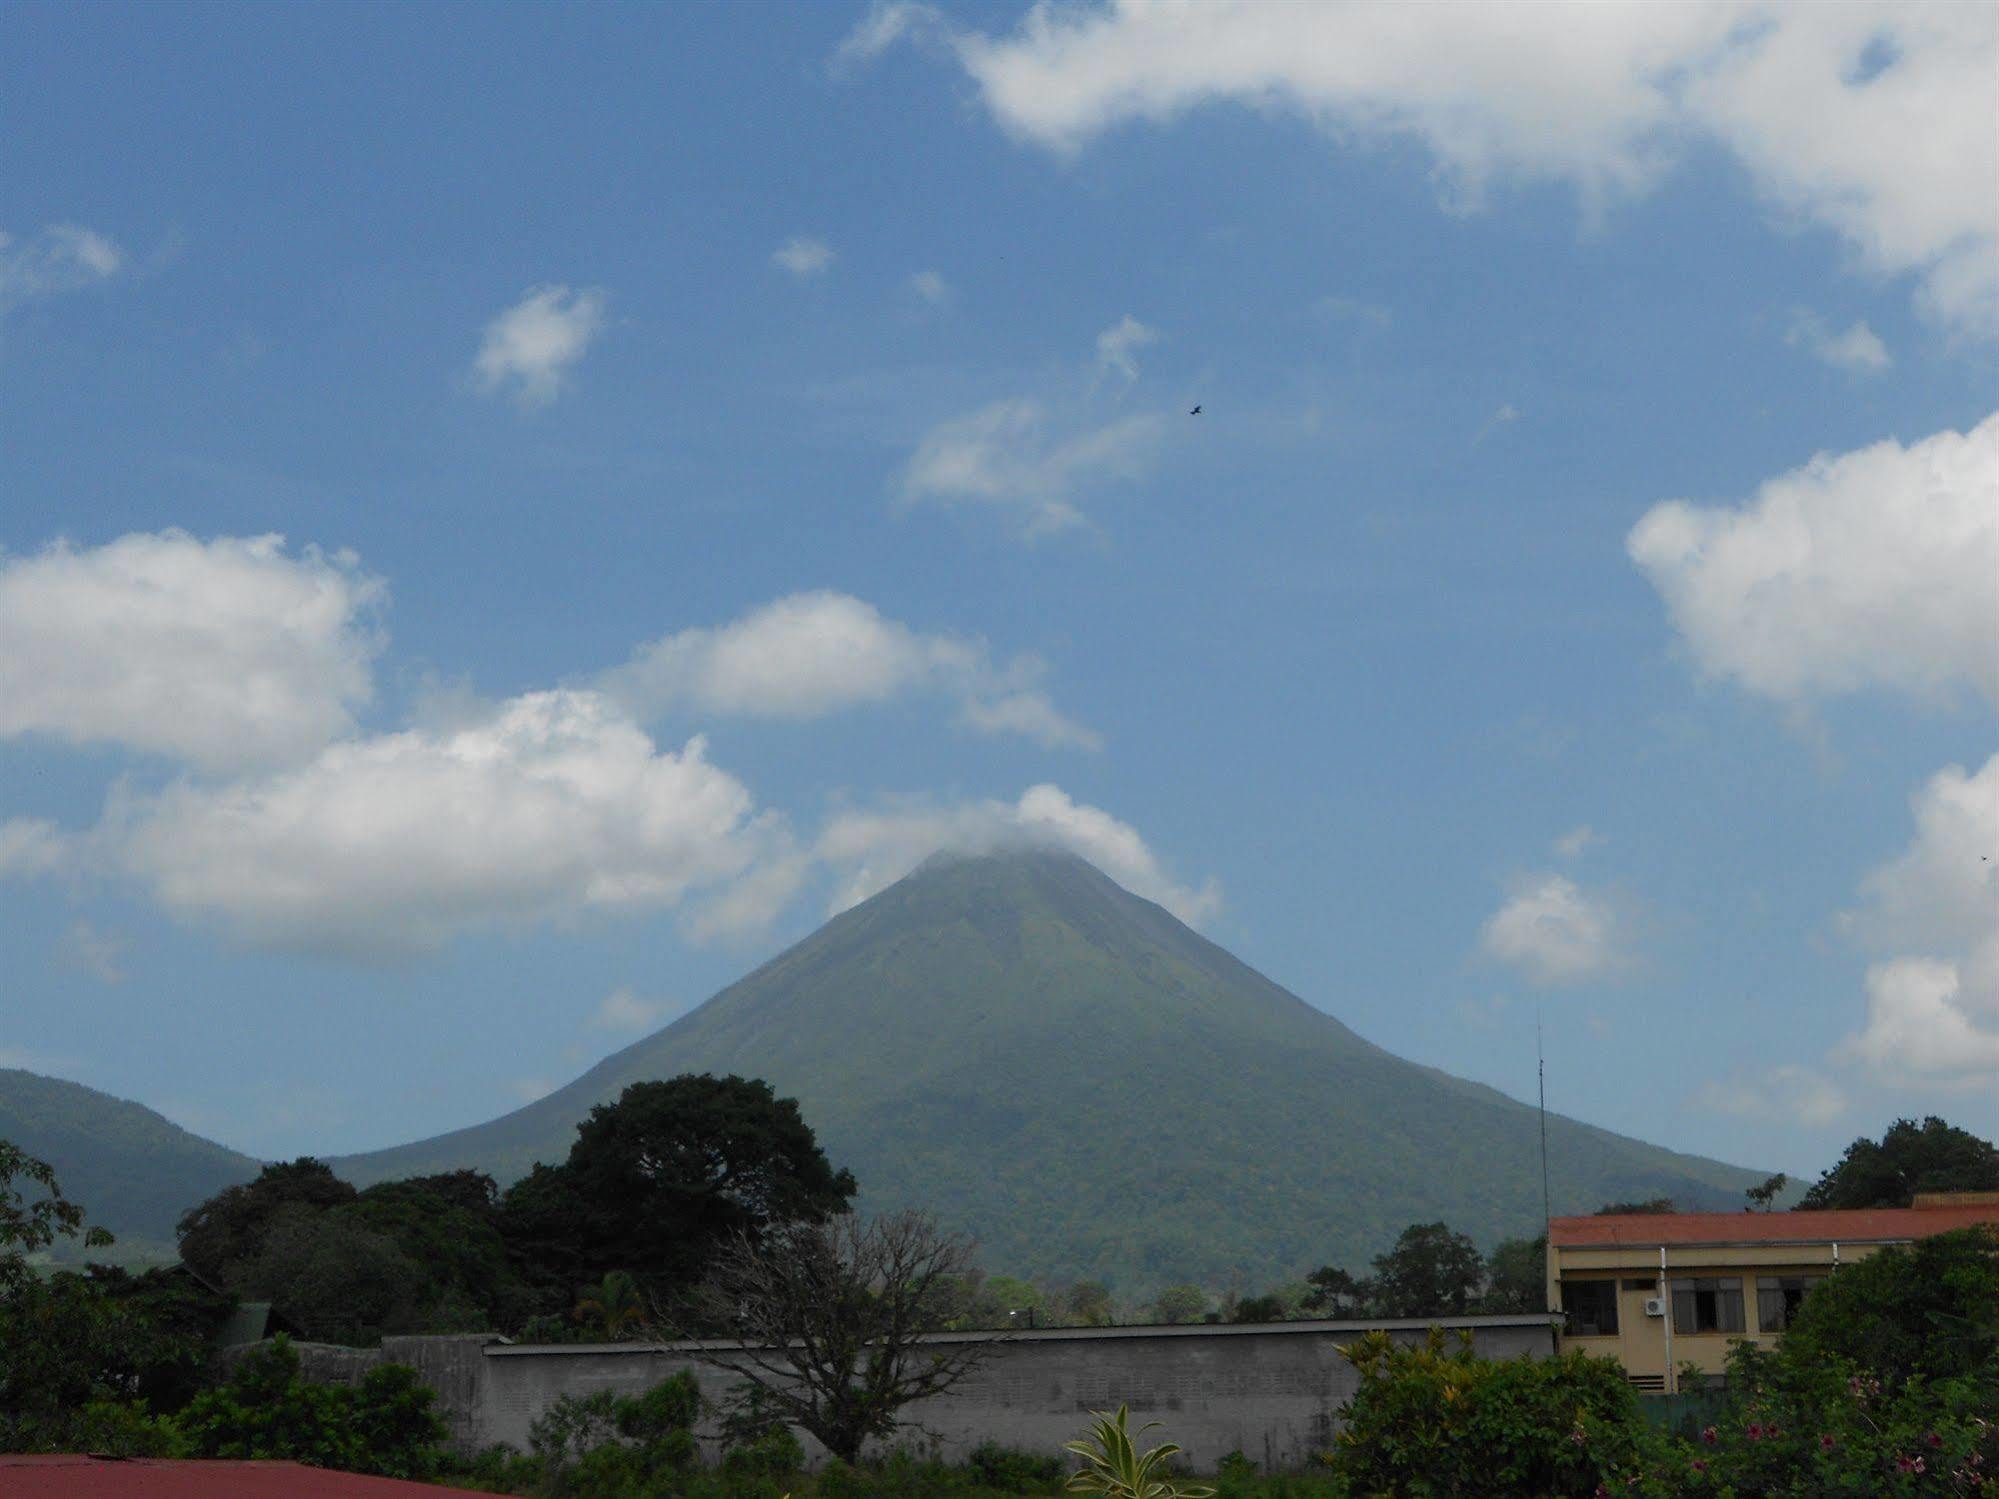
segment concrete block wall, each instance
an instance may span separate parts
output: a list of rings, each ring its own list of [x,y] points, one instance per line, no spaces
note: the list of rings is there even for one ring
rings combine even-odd
[[[999,1337],[992,1357],[952,1391],[905,1408],[906,1441],[947,1461],[960,1460],[982,1441],[1053,1455],[1084,1430],[1091,1412],[1128,1404],[1136,1421],[1159,1420],[1197,1468],[1209,1469],[1226,1453],[1238,1449],[1270,1471],[1299,1468],[1332,1444],[1339,1414],[1359,1382],[1338,1348],[1371,1328],[1381,1327],[1400,1341],[1419,1342],[1433,1323],[1413,1320],[1041,1330]],[[726,1397],[735,1376],[696,1360],[687,1344],[517,1345],[482,1336],[386,1339],[376,1358],[411,1363],[434,1386],[456,1448],[468,1453],[499,1442],[527,1450],[529,1425],[564,1395],[636,1394],[683,1370],[692,1370],[711,1403]],[[1554,1348],[1552,1325],[1547,1317],[1472,1317],[1435,1324],[1469,1331],[1480,1354],[1494,1358],[1547,1356]],[[801,1433],[811,1460],[824,1453]],[[942,1342],[993,1334],[940,1335]]]

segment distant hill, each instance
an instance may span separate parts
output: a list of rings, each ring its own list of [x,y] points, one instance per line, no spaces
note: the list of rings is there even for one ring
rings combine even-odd
[[[1440,1219],[1485,1241],[1538,1231],[1542,1207],[1536,1111],[1489,1088],[1390,1056],[1076,857],[1047,850],[937,859],[826,926],[679,1020],[533,1104],[476,1128],[333,1163],[357,1183],[472,1166],[512,1180],[537,1160],[563,1159],[579,1118],[633,1081],[703,1071],[761,1077],[798,1099],[832,1160],[855,1170],[869,1210],[918,1204],[979,1235],[987,1267],[1053,1279],[1098,1278],[1129,1294],[1174,1281],[1262,1285],[1329,1261],[1362,1269],[1407,1223]],[[1764,1173],[1683,1155],[1553,1115],[1548,1126],[1555,1212],[1589,1211],[1608,1200],[1670,1196],[1687,1207],[1735,1206]]]
[[[141,1239],[168,1246],[175,1241],[174,1225],[182,1212],[227,1186],[256,1176],[260,1163],[188,1132],[148,1108],[78,1084],[17,1069],[0,1069],[0,1137],[52,1165],[65,1196],[85,1209],[87,1223],[109,1229],[122,1240]]]

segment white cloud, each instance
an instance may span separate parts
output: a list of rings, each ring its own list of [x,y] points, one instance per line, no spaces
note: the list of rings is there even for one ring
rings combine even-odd
[[[1817,1127],[1831,1124],[1846,1111],[1846,1099],[1842,1090],[1829,1078],[1809,1067],[1785,1062],[1757,1075],[1736,1074],[1725,1080],[1709,1080],[1698,1089],[1691,1100],[1696,1107],[1741,1118]]]
[[[647,720],[680,706],[710,713],[805,720],[923,689],[957,698],[963,721],[982,731],[1019,733],[1048,746],[1098,747],[1098,736],[1060,714],[1037,684],[1046,666],[1030,655],[996,667],[984,642],[952,635],[917,633],[851,595],[822,591],[783,597],[721,627],[683,630],[640,647],[630,662],[599,679],[602,688]]]
[[[641,998],[630,987],[620,987],[607,994],[587,1023],[593,1029],[620,1031],[638,1031],[656,1028],[671,1008],[666,1002]]]
[[[910,287],[919,298],[933,306],[946,306],[952,299],[952,289],[941,273],[935,270],[924,270],[913,273],[910,278]]]
[[[0,878],[33,878],[57,872],[74,862],[70,840],[55,824],[44,819],[16,818],[0,822]]]
[[[0,314],[13,306],[90,286],[117,273],[124,264],[123,254],[110,238],[76,225],[56,225],[23,242],[0,231]]]
[[[1102,426],[1086,426],[1057,435],[1042,402],[1027,398],[997,401],[968,415],[941,423],[924,436],[903,472],[902,489],[908,500],[982,504],[1014,511],[1030,537],[1078,526],[1084,517],[1072,501],[1085,489],[1107,481],[1140,477],[1165,432],[1158,414],[1133,415]]]
[[[1555,840],[1553,847],[1556,853],[1563,857],[1572,859],[1580,856],[1591,847],[1605,840],[1586,823],[1572,829]]]
[[[1883,372],[1892,366],[1893,360],[1883,342],[1864,321],[1858,321],[1842,333],[1834,333],[1822,317],[1806,309],[1794,314],[1786,339],[1790,345],[1802,348],[1826,364],[1856,373],[1871,374]]]
[[[1476,431],[1473,438],[1473,445],[1481,443],[1501,428],[1515,423],[1521,419],[1522,412],[1510,403],[1504,403],[1492,411]]]
[[[831,61],[830,70],[836,77],[848,76],[856,67],[877,57],[899,42],[949,34],[940,13],[934,6],[902,0],[885,3],[877,0],[865,17],[841,42]]]
[[[179,783],[155,795],[116,795],[96,836],[108,859],[151,888],[161,905],[181,916],[214,918],[250,944],[389,958],[437,950],[462,930],[489,924],[557,919],[587,910],[671,907],[691,891],[720,884],[753,863],[768,825],[754,816],[751,795],[736,778],[708,763],[698,737],[677,752],[659,750],[642,730],[597,693],[553,690],[500,703],[482,720],[443,730],[415,730],[337,743],[300,768],[216,788]]]
[[[1884,685],[1934,697],[1965,683],[1999,703],[1999,533],[1999,414],[1965,434],[1945,431],[1908,445],[1889,440],[1842,455],[1820,455],[1801,468],[1762,485],[1753,501],[1738,510],[1704,509],[1682,500],[1654,506],[1627,538],[1628,554],[1653,582],[1701,668],[1783,700]]]
[[[1543,874],[1524,881],[1482,928],[1481,947],[1486,954],[1521,971],[1533,983],[1551,987],[1585,983],[1614,973],[1624,963],[1622,924],[1608,902],[1561,875]]]
[[[123,964],[125,942],[114,933],[102,930],[80,918],[74,921],[57,944],[57,957],[63,966],[85,973],[108,985],[120,984],[126,976]]]
[[[773,265],[796,276],[810,276],[824,272],[835,258],[835,253],[824,241],[810,237],[793,237],[772,253],[771,260]]]
[[[1876,965],[1868,969],[1866,1025],[1846,1042],[1846,1054],[1896,1075],[1934,1082],[1990,1085],[1999,1074],[1999,1018],[1987,996],[1967,994],[1958,965],[1941,960],[1911,956]]]
[[[1734,153],[1769,199],[1787,212],[1836,232],[1870,271],[1919,276],[1922,308],[1951,327],[1985,335],[1999,332],[1999,133],[1991,129],[1991,80],[1999,63],[1999,10],[1944,0],[1871,0],[1834,6],[1727,0],[1671,5],[1555,5],[1472,0],[1415,7],[1392,0],[1306,6],[1283,0],[1118,0],[1105,6],[1034,6],[1011,36],[948,35],[997,120],[1017,137],[1066,152],[1124,121],[1162,122],[1197,107],[1227,102],[1306,115],[1339,141],[1412,136],[1430,150],[1454,199],[1469,204],[1499,177],[1571,182],[1593,213],[1614,198],[1647,190],[1694,144],[1709,140]],[[927,9],[878,9],[841,50],[851,63],[900,39],[946,29]]]
[[[1096,335],[1096,350],[1099,369],[1118,373],[1128,382],[1138,380],[1139,373],[1135,352],[1158,341],[1159,332],[1127,314],[1116,324]]]
[[[1389,308],[1380,304],[1347,296],[1329,295],[1320,298],[1312,304],[1313,310],[1327,319],[1355,322],[1379,330],[1392,327],[1393,315]]]
[[[1870,876],[1862,888],[1868,904],[1844,917],[1847,930],[1875,949],[1902,953],[1869,969],[1864,1029],[1845,1043],[1845,1053],[1903,1075],[1936,1080],[1992,1081],[1999,1068],[1999,754],[1973,774],[1953,765],[1933,776],[1912,801],[1916,832],[1905,853]]]
[[[473,368],[481,388],[490,394],[509,390],[514,400],[525,409],[545,405],[560,394],[567,377],[604,326],[606,297],[602,290],[543,284],[528,291],[520,301],[498,315],[487,326]]]
[[[39,733],[75,742],[115,742],[214,769],[275,764],[303,757],[353,727],[352,712],[372,694],[371,661],[381,642],[364,621],[384,591],[348,553],[287,555],[282,537],[195,539],[180,531],[128,535],[99,548],[80,550],[61,542],[32,557],[0,558],[0,737]]]
[[[1079,803],[1053,784],[1030,787],[1015,803],[991,800],[944,805],[908,801],[872,811],[849,811],[830,819],[816,844],[815,856],[834,869],[838,878],[831,911],[847,909],[903,877],[927,856],[940,851],[982,853],[1001,848],[1044,844],[1066,849],[1083,857],[1133,893],[1157,903],[1185,922],[1198,926],[1218,913],[1222,900],[1220,886],[1212,878],[1195,887],[1176,881],[1134,828],[1098,808]]]

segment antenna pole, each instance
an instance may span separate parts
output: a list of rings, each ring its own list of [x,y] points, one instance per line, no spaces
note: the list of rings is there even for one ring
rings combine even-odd
[[[1537,1062],[1541,1166],[1544,1206],[1544,1233],[1549,1231],[1552,1216],[1549,1177],[1545,1085],[1545,1060],[1540,1009],[1537,1005],[1536,1022]]]

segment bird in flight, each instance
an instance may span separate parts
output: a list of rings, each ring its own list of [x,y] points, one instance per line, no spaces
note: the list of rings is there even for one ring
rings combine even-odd
[[[1203,409],[1202,405],[1198,404],[1188,413],[1193,416],[1197,416],[1203,413]]]

